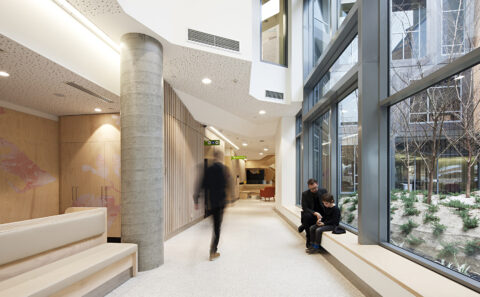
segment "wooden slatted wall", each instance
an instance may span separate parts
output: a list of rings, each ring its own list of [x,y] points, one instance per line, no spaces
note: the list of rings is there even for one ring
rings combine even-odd
[[[204,211],[203,206],[198,210],[194,210],[193,197],[196,182],[202,172],[204,156],[204,148],[203,143],[205,132],[205,128],[193,118],[185,106],[178,97],[171,86],[165,82],[165,192],[165,238],[167,239],[203,217]]]

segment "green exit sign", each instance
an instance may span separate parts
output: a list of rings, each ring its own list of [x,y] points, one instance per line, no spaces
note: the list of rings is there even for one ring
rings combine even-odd
[[[220,145],[220,140],[205,140],[204,143],[205,146],[207,146]]]
[[[231,160],[242,160],[246,159],[246,156],[231,156]]]

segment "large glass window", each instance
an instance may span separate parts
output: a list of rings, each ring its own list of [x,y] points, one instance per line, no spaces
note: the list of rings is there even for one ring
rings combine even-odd
[[[318,180],[320,187],[327,189],[327,191],[330,191],[330,145],[331,144],[330,137],[330,112],[327,112],[314,121],[312,126],[313,128],[313,170],[314,178]]]
[[[331,36],[330,35],[331,20],[330,19],[330,0],[313,0],[313,42],[314,52],[313,63],[315,64],[320,57],[326,47],[330,41]]]
[[[339,192],[338,205],[341,210],[342,222],[358,229],[358,176],[357,172],[358,164],[358,90],[355,90],[338,104],[338,133],[339,155]]]
[[[296,204],[299,205],[301,204],[302,183],[301,180],[302,173],[301,172],[302,167],[301,164],[302,158],[301,160],[302,146],[301,140],[302,130],[302,113],[300,112],[296,117],[296,190]]]
[[[261,15],[262,22],[261,23],[261,55],[262,61],[270,62],[276,64],[287,65],[287,27],[287,1],[283,0],[262,0]]]
[[[324,75],[315,88],[314,99],[314,104],[331,89],[350,69],[357,64],[358,60],[358,37],[355,37],[353,40],[331,67],[328,72]]]
[[[421,79],[429,74],[479,46],[480,28],[479,24],[480,16],[478,7],[480,0],[390,0],[390,90],[392,94],[410,85],[413,81]]]
[[[413,96],[390,107],[390,145],[391,149],[390,184],[390,239],[391,243],[474,279],[480,280],[480,226],[480,190],[478,186],[480,153],[480,68],[478,65],[437,84]]]

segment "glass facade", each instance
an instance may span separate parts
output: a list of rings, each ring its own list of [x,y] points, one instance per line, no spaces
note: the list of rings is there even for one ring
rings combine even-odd
[[[344,98],[338,105],[338,130],[339,160],[338,164],[339,178],[338,205],[341,210],[342,220],[345,223],[355,228],[358,228],[358,175],[357,171],[358,165],[358,90],[356,90]]]
[[[390,158],[392,163],[391,169],[390,220],[390,242],[396,245],[472,278],[480,281],[480,263],[475,257],[480,254],[480,230],[478,222],[480,215],[480,190],[478,186],[478,165],[480,154],[480,82],[478,78],[480,74],[480,66],[475,66],[428,88],[425,90],[390,107],[390,140],[392,151]]]
[[[287,1],[283,0],[261,0],[261,61],[287,66],[287,31]]]
[[[330,143],[331,145],[330,136],[330,112],[327,112],[318,118],[314,121],[312,126],[313,130],[313,176],[318,182],[320,187],[327,189],[327,191],[330,191]]]
[[[296,205],[300,205],[301,203],[301,196],[303,188],[301,177],[302,175],[301,171],[302,167],[301,165],[302,159],[302,141],[301,143],[302,137],[302,118],[301,111],[296,117]]]
[[[352,41],[333,64],[327,73],[323,76],[315,87],[312,94],[304,102],[304,112],[308,112],[313,106],[319,102],[319,101],[348,71],[357,64],[358,60],[358,37],[355,37]]]
[[[364,5],[363,12],[359,11],[348,20],[361,25],[349,24],[343,28],[355,27],[358,35],[350,42],[346,40],[315,47],[310,43],[305,44],[309,51],[317,50],[314,57],[305,55],[305,63],[312,66],[307,73],[319,74],[321,69],[312,69],[313,65],[332,65],[323,77],[311,76],[307,78],[303,108],[305,126],[302,140],[306,153],[301,161],[306,166],[304,179],[317,178],[322,186],[335,193],[342,216],[342,224],[366,241],[375,240],[378,244],[479,292],[480,288],[480,133],[480,53],[480,0],[401,0],[377,1],[380,14],[372,13],[374,21],[357,19],[367,15],[364,2],[335,0],[328,2],[332,13],[330,18],[322,18],[329,21],[330,36],[344,23],[348,12],[356,9],[357,4]],[[359,54],[369,62],[359,65],[355,82],[340,84],[341,79],[360,59]],[[390,47],[385,51],[366,42],[374,39]],[[375,170],[370,177],[362,178],[360,168]],[[321,61],[322,57],[332,57],[339,52],[343,54],[335,61]],[[307,22],[303,32],[313,32],[314,24]],[[353,36],[355,32],[339,32],[337,36]],[[327,4],[320,1],[316,5],[318,11]],[[330,159],[334,160],[335,168],[330,168]],[[320,110],[330,110],[320,116]],[[380,17],[389,13],[389,19]],[[315,2],[306,0],[307,4]]]
[[[390,0],[390,90],[391,94],[395,93],[408,86],[413,82],[420,79],[478,47],[480,34],[480,9],[477,0]]]

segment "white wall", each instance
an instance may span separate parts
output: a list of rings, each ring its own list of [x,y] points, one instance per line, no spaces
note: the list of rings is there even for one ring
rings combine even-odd
[[[118,95],[120,91],[120,55],[74,19],[52,1],[10,0],[0,0],[0,34],[5,36],[34,51],[60,65]]]
[[[276,156],[275,160],[276,188],[276,202],[277,206],[291,206],[295,205],[296,181],[296,175],[295,132],[295,117],[282,117],[279,122],[276,135]]]
[[[250,27],[251,26],[252,12],[251,1],[243,0],[173,0],[118,0],[123,10],[129,15],[145,25],[171,43],[184,46],[247,60],[251,60],[252,39]],[[240,43],[240,54],[232,52],[196,44],[188,41],[187,30],[188,28],[223,37],[239,41]]]

